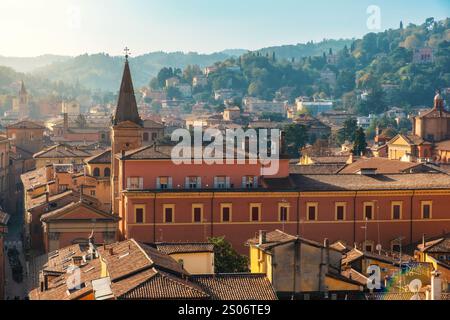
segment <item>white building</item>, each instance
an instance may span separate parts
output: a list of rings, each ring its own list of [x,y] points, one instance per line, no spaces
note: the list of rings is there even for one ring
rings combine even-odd
[[[243,99],[243,104],[247,112],[257,114],[266,113],[264,112],[271,113],[277,113],[285,115],[286,113],[287,106],[285,102],[270,101],[262,100],[255,98],[251,97],[247,97]]]
[[[372,120],[376,118],[376,116],[372,114],[368,115],[370,116],[363,116],[357,117],[357,123],[358,127],[362,127],[364,130],[368,129],[372,121]]]
[[[61,113],[65,114],[65,113],[69,115],[70,116],[76,116],[80,114],[80,104],[76,101],[65,101],[61,103]]]
[[[198,75],[193,77],[192,85],[195,87],[199,87],[206,86],[208,82],[207,81],[207,77],[203,75]]]
[[[320,100],[310,101],[310,99],[304,97],[300,97],[295,100],[297,111],[303,113],[307,112],[313,116],[317,116],[320,113],[329,111],[333,109],[333,101],[327,100]]]

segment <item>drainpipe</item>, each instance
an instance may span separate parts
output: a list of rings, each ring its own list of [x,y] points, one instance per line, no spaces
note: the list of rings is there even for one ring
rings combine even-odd
[[[413,199],[415,195],[415,191],[414,189],[410,199],[410,244],[414,243],[413,242]]]
[[[297,271],[297,264],[299,259],[301,247],[301,241],[297,238],[294,242],[294,254],[293,273],[293,291],[291,296],[291,300],[295,300],[296,292]]]
[[[153,193],[153,225],[153,242],[156,243],[156,193],[157,192]],[[163,213],[164,215],[164,212]]]
[[[353,243],[356,243],[356,200],[358,193],[358,191],[356,191],[355,194],[353,201],[353,218],[354,222],[353,233]]]
[[[300,207],[301,203],[300,199],[301,193],[299,192],[297,200],[297,235],[300,235]]]
[[[215,193],[214,191],[212,194],[210,206],[211,206],[210,213],[210,218],[211,222],[210,220],[211,228],[211,239],[214,235],[213,229],[214,227],[213,214],[213,210]]]

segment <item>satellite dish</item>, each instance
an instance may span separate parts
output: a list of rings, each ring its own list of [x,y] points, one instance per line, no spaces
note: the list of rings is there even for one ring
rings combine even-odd
[[[381,251],[382,249],[382,245],[381,244],[377,244],[376,249],[377,251]]]

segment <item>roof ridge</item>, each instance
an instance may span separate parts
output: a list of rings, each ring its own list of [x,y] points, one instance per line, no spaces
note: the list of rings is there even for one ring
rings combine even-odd
[[[151,264],[152,267],[154,268],[153,266],[155,263],[149,256],[137,241],[133,238],[129,240],[134,243],[140,250],[148,260]]]

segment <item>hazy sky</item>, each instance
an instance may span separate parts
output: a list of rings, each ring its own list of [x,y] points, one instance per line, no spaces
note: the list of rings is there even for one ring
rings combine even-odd
[[[371,4],[380,7],[381,29],[397,28],[401,19],[406,23],[422,23],[428,16],[440,19],[450,16],[450,0],[444,0],[281,0],[14,0],[0,0],[0,55],[13,56],[33,56],[48,53],[70,55],[104,52],[121,55],[124,45],[130,46],[132,54],[136,55],[152,51],[194,51],[206,53],[232,48],[256,49],[273,45],[302,43],[311,40],[318,41],[324,38],[346,38],[359,37],[368,32],[382,30],[369,30],[367,23],[369,16],[367,9]]]

